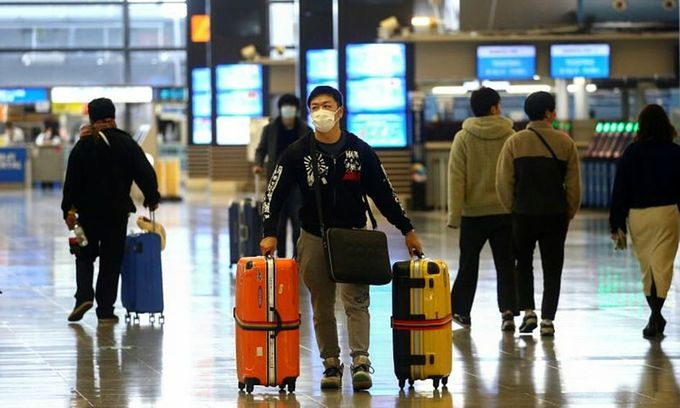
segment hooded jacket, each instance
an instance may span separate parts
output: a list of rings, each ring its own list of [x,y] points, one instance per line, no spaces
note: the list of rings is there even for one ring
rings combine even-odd
[[[451,148],[449,162],[448,197],[448,225],[455,227],[460,226],[461,216],[471,217],[504,214],[508,214],[507,210],[503,208],[496,192],[495,184],[496,174],[496,164],[504,143],[514,132],[513,123],[510,119],[500,116],[471,117],[464,121],[462,129],[456,134]]]
[[[75,208],[80,217],[103,219],[119,218],[137,210],[130,197],[130,189],[133,181],[139,186],[145,196],[144,205],[147,206],[159,203],[160,198],[155,171],[149,162],[140,146],[124,131],[117,129],[108,129],[103,131],[109,145],[98,135],[81,138],[74,147],[69,157],[63,192],[61,208],[65,219],[70,209]]]
[[[373,200],[382,214],[405,235],[414,228],[407,217],[376,153],[369,145],[352,133],[345,133],[346,141],[342,152],[335,158],[317,150],[320,170],[322,207],[325,227],[364,228],[367,222],[366,205],[363,200],[364,193]],[[314,137],[314,133],[308,133],[287,148],[280,159],[269,182],[262,206],[264,237],[277,236],[278,216],[292,186],[297,185],[302,193],[302,206],[300,213],[302,228],[309,233],[320,236],[320,225],[318,217],[314,187],[314,171],[312,165],[310,139]]]

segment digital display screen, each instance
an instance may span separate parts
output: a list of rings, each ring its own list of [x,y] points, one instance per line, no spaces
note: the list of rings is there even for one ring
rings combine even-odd
[[[532,79],[535,74],[536,62],[536,50],[535,46],[525,45],[509,46],[479,46],[477,49],[477,78],[481,80],[509,80]]]
[[[347,120],[348,130],[356,135],[373,147],[378,148],[395,148],[407,146],[407,120],[405,111],[400,113],[356,114],[349,114]]]
[[[338,59],[337,50],[333,49],[317,49],[315,50],[308,50],[306,54],[306,67],[307,81],[308,83],[315,82],[315,83],[322,82],[325,84],[334,80],[337,84],[338,76]]]
[[[210,118],[201,118],[195,117],[193,120],[193,143],[201,145],[207,144],[211,144],[212,140],[212,126]]]
[[[592,78],[608,78],[610,73],[610,46],[607,44],[561,44],[561,45],[551,45],[551,77],[556,78],[569,79],[577,77]]]
[[[216,136],[218,145],[247,145],[250,141],[250,117],[244,116],[218,116],[216,123],[217,129]]]
[[[349,44],[346,48],[346,68],[347,78],[351,79],[371,77],[403,77],[406,73],[406,56],[404,44]]]
[[[262,73],[262,69],[261,65],[253,64],[230,64],[226,65],[218,65],[216,68],[216,87],[218,91],[225,90],[261,90],[263,85]]]
[[[365,112],[380,112],[400,110],[406,109],[406,87],[404,78],[364,78],[366,79],[350,80],[347,81],[347,106],[350,111]]]
[[[201,92],[211,92],[211,73],[210,68],[194,68],[192,71],[192,90],[194,93]]]
[[[42,102],[49,102],[48,92],[47,89],[39,88],[13,88],[9,89],[0,89],[0,103],[7,104],[32,104]]]
[[[243,116],[258,117],[263,115],[262,91],[257,90],[235,90],[237,91],[220,92],[217,97],[217,114],[220,116]]]
[[[194,117],[206,117],[210,118],[212,112],[211,97],[211,93],[203,93],[199,94],[194,94],[192,101],[192,109]]]

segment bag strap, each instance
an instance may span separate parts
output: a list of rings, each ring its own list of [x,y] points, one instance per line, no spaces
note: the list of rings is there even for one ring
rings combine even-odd
[[[321,235],[325,242],[325,225],[324,221],[322,208],[321,203],[321,195],[320,174],[318,160],[318,153],[315,142],[313,133],[310,137],[310,153],[312,160],[313,175],[313,179],[315,194],[315,198],[320,228]]]
[[[314,179],[314,187],[317,205],[317,209],[322,237],[325,235],[325,225],[323,219],[323,214],[321,206],[320,172],[319,169],[318,160],[319,152],[316,145],[314,134],[310,134],[310,152],[312,159],[312,163]],[[377,221],[370,207],[366,193],[362,190],[362,201],[365,207],[365,210],[368,214],[373,230],[377,230]]]
[[[527,128],[537,135],[546,148],[547,148],[554,159],[559,161],[559,160],[553,150],[544,138],[539,132],[532,128]]]

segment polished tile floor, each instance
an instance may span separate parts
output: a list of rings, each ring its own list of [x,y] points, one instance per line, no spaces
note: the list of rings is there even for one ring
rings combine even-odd
[[[152,324],[143,316],[139,325],[98,325],[92,311],[79,324],[68,324],[65,318],[73,305],[74,267],[59,210],[60,192],[0,192],[0,304],[0,407],[226,407],[230,406],[371,407],[552,407],[556,406],[611,407],[680,407],[680,291],[676,282],[666,303],[667,335],[662,341],[645,341],[640,334],[648,315],[632,253],[614,253],[607,236],[605,215],[583,212],[573,224],[569,236],[562,294],[554,339],[500,333],[495,303],[495,282],[490,253],[485,248],[471,330],[454,330],[454,364],[448,389],[433,392],[430,382],[418,382],[414,389],[399,391],[391,368],[390,287],[372,289],[372,358],[375,367],[374,386],[369,393],[352,393],[347,373],[343,392],[320,392],[318,382],[322,371],[312,332],[308,295],[302,291],[301,375],[294,395],[279,394],[276,389],[257,388],[252,396],[239,394],[236,387],[233,320],[234,278],[228,264],[227,197],[192,194],[181,204],[163,204],[158,216],[168,230],[168,246],[163,255],[166,311],[165,325]],[[456,276],[457,234],[445,228],[441,213],[414,214],[413,218],[429,256],[446,258]],[[401,237],[389,226],[394,260],[406,256]]]

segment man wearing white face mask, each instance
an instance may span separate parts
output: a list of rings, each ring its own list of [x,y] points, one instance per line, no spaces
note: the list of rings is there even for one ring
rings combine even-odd
[[[263,128],[262,135],[256,151],[256,158],[253,172],[259,174],[264,173],[266,164],[267,181],[270,179],[276,164],[284,150],[294,142],[313,130],[299,118],[299,111],[300,101],[298,97],[292,94],[283,94],[278,101],[278,107],[280,115]],[[287,226],[289,218],[291,223],[293,244],[293,258],[297,253],[297,243],[300,233],[300,224],[299,211],[301,204],[300,191],[296,188],[291,190],[285,203],[281,210],[277,232],[278,243],[277,254],[281,257],[286,257],[286,248]]]
[[[372,369],[369,357],[370,317],[368,308],[370,303],[369,286],[359,284],[337,284],[330,279],[323,249],[317,209],[312,151],[313,146],[317,158],[321,203],[325,227],[365,228],[367,221],[363,194],[371,197],[387,220],[401,231],[410,255],[423,252],[422,246],[398,199],[375,151],[358,137],[340,128],[339,121],[344,113],[342,94],[330,86],[319,86],[310,93],[307,103],[310,109],[315,130],[294,143],[284,152],[270,179],[263,204],[264,239],[260,243],[262,254],[272,254],[277,246],[276,230],[279,213],[290,189],[299,187],[302,193],[302,207],[300,213],[302,229],[298,245],[298,258],[301,276],[311,295],[315,335],[325,370],[321,382],[321,389],[337,389],[342,387],[343,365],[341,361],[335,312],[336,289],[339,290],[347,318],[347,330],[352,360],[351,372],[353,389],[366,390],[372,386]]]

